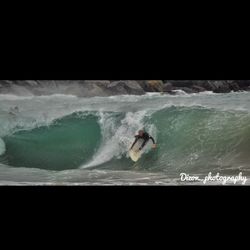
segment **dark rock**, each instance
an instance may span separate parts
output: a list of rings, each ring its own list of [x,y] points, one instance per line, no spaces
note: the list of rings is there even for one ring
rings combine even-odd
[[[234,80],[236,81],[238,85],[241,90],[249,90],[250,82],[250,80]]]
[[[0,93],[6,94],[10,93],[18,95],[47,95],[56,93],[63,94],[69,94],[86,97],[99,96],[105,96],[125,94],[131,94],[140,95],[146,92],[160,92],[170,94],[175,94],[174,89],[180,89],[188,93],[195,93],[209,90],[218,93],[227,93],[231,91],[250,91],[250,80],[196,80],[135,80],[137,81],[129,80],[56,80],[0,80]]]
[[[229,88],[229,84],[224,81],[216,81],[211,84],[214,86],[214,90],[212,90],[216,93],[227,93],[231,91],[230,86]]]
[[[87,82],[85,83],[84,83],[80,86],[75,85],[74,92],[71,91],[73,91],[72,86],[69,86],[67,90],[68,92],[68,93],[82,97],[86,97],[103,96],[109,96],[109,94],[101,84],[97,85],[99,84]]]
[[[192,83],[192,80],[169,80],[170,83],[172,83],[173,87],[178,87],[176,88],[181,87],[191,87]]]
[[[173,90],[173,86],[172,83],[164,83],[163,88],[163,92],[171,92]]]
[[[239,85],[237,85],[239,84],[234,81],[228,81],[229,88],[233,91],[239,91],[240,89]]]
[[[6,80],[0,80],[0,83],[2,87],[9,87],[12,83],[14,81]]]
[[[163,92],[163,81],[161,80],[142,80],[140,81],[141,80],[137,81],[146,92]]]
[[[112,81],[108,80],[85,80],[81,82],[84,84],[96,84],[100,86],[107,87],[110,83]]]
[[[239,88],[238,84],[234,81],[225,80],[225,81],[205,80],[169,80],[172,84],[174,88],[178,88],[183,90],[186,92],[190,93],[190,89],[191,89],[195,92],[200,92],[208,90],[208,91],[212,91],[218,93],[227,93],[233,90],[233,91],[237,91],[240,89]],[[189,88],[189,89],[185,89],[185,88]]]
[[[207,90],[203,87],[195,85],[193,85],[192,88],[195,92],[203,92]]]
[[[1,81],[0,89],[1,93],[11,93],[19,95],[29,95],[33,94],[38,95],[48,95],[56,93],[63,94],[69,94],[84,97],[101,96],[105,96],[125,94],[135,94],[140,95],[145,93],[137,81],[125,80],[127,81],[119,81],[99,80],[61,80],[63,81],[55,80],[32,80],[22,81],[16,80],[18,81],[11,81],[7,82],[5,81]]]
[[[107,85],[107,88],[112,91],[113,94],[131,94],[140,95],[145,94],[145,92],[141,86],[137,81],[129,80],[126,80],[122,81],[116,81],[112,82]]]
[[[215,85],[213,81],[208,81],[206,82],[205,82],[203,86],[206,90],[211,91],[215,91],[217,87],[218,88],[219,87]],[[198,85],[201,86],[201,84]]]
[[[198,86],[204,88],[206,90],[215,92],[219,93],[226,92],[230,92],[229,84],[224,81],[219,81],[207,80],[201,81],[201,80],[199,81],[194,81],[194,86]]]
[[[124,87],[127,91],[128,94],[140,95],[145,94],[145,92],[138,82],[137,81],[129,80],[125,83]]]

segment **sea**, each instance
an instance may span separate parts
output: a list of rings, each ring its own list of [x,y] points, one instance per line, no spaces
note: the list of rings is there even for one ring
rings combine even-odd
[[[54,94],[45,96],[0,94],[0,185],[111,185],[173,185],[177,186],[190,185],[250,185],[250,92],[217,93],[207,92],[188,94],[182,91],[176,91],[175,95],[156,93],[148,93],[144,95],[121,95],[117,96],[84,98],[72,95]],[[138,162],[133,162],[129,157],[128,151],[139,129],[144,129],[156,140],[157,148],[153,149],[148,145]],[[244,182],[240,180],[242,176],[246,178]]]

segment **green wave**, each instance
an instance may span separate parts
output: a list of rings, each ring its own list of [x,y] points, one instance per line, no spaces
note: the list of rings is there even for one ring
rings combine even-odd
[[[101,139],[100,128],[97,122],[97,117],[90,115],[83,119],[81,119],[75,115],[73,115],[57,121],[50,126],[37,128],[30,130],[17,132],[12,135],[4,137],[5,145],[6,143],[5,164],[7,160],[8,165],[19,167],[26,167],[46,169],[56,170],[60,170],[76,168],[90,158],[94,154],[95,150]]]
[[[187,169],[191,172],[205,172],[218,168],[249,166],[250,158],[249,154],[250,142],[250,118],[249,113],[241,111],[221,111],[199,107],[173,107],[175,106],[152,112],[137,113],[115,112],[102,112],[74,114],[56,121],[48,127],[44,126],[30,130],[17,132],[3,138],[6,146],[6,152],[0,159],[11,166],[37,168],[55,170],[63,170],[90,166],[90,168],[123,170],[135,168],[144,171],[156,171],[179,172]],[[126,153],[135,132],[142,126],[149,130],[157,140],[158,149],[147,151],[136,164],[132,163]],[[139,120],[134,119],[141,115]]]

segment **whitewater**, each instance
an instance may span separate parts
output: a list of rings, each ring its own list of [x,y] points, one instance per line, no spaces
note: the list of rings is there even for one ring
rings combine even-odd
[[[83,98],[72,95],[57,94],[45,96],[36,96],[32,95],[22,96],[0,94],[0,185],[190,185],[203,185],[199,182],[185,183],[180,181],[180,174],[184,172],[192,175],[205,176],[210,172],[215,174],[219,172],[222,175],[237,175],[241,172],[250,178],[250,156],[249,152],[250,144],[250,92],[235,92],[224,94],[218,94],[207,92],[196,94],[186,94],[181,91],[177,91],[176,95],[150,93],[141,96],[131,95]],[[137,163],[133,163],[128,157],[128,150],[134,139],[134,135],[142,128],[149,132],[157,141],[157,150],[151,150],[148,146],[142,157]],[[217,184],[211,181],[210,185]]]

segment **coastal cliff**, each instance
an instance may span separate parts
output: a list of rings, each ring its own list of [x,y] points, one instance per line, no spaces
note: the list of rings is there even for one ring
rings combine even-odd
[[[159,92],[169,94],[175,94],[179,89],[187,93],[197,93],[205,91],[212,91],[216,93],[227,93],[233,91],[250,91],[250,80],[175,80],[0,80],[0,94],[32,95],[39,95],[62,94],[69,94],[84,97],[102,96],[121,95],[127,94],[142,95],[148,92]]]

